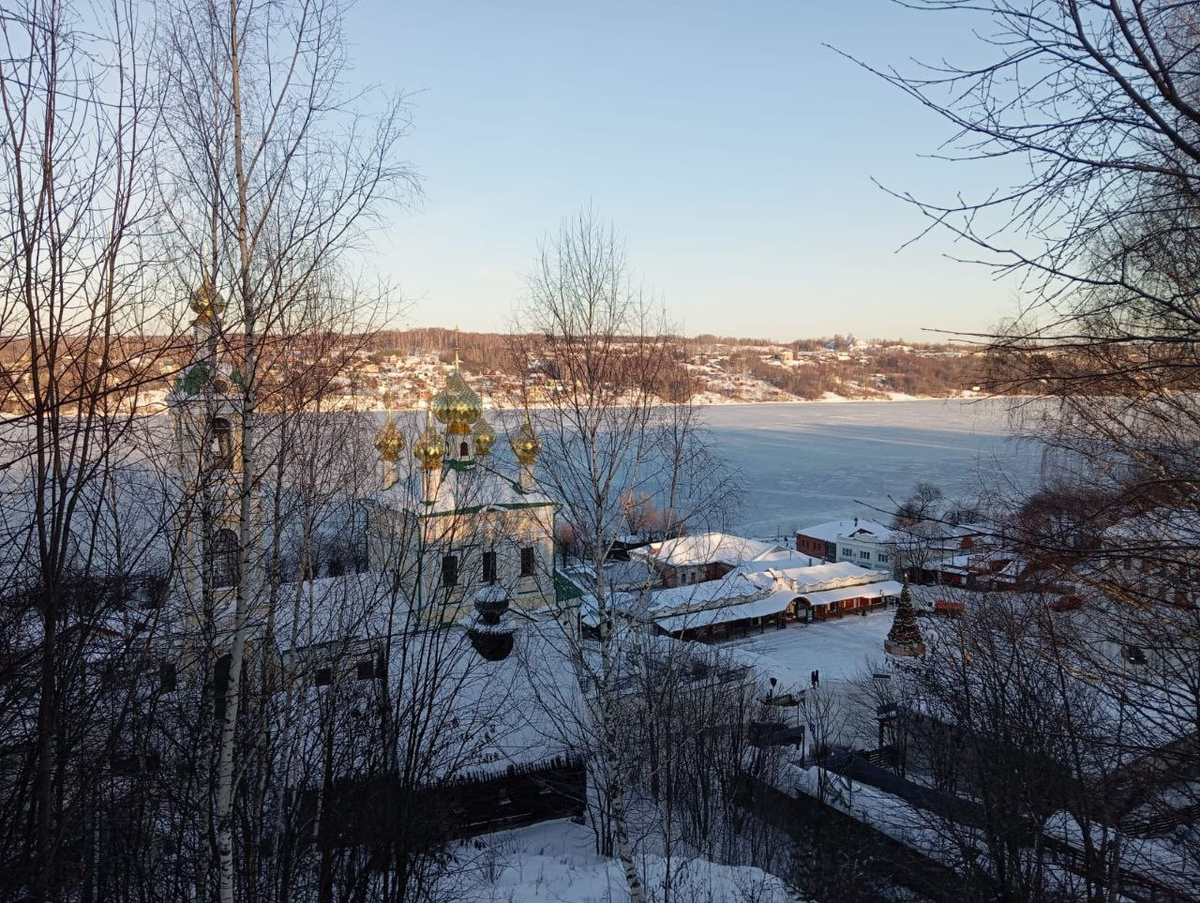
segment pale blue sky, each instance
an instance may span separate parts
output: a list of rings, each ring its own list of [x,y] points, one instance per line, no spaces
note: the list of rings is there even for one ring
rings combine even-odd
[[[926,159],[950,133],[946,123],[820,45],[828,42],[879,65],[945,56],[962,61],[975,55],[969,20],[906,11],[884,0],[781,0],[777,2],[666,2],[505,0],[486,2],[360,0],[347,23],[355,78],[412,93],[414,129],[403,150],[423,176],[425,197],[418,209],[400,214],[378,241],[384,270],[399,282],[410,305],[402,325],[459,325],[465,329],[502,329],[519,296],[539,243],[566,216],[590,204],[625,236],[631,261],[689,334],[707,332],[789,339],[837,332],[918,338],[922,327],[960,330],[984,329],[1015,309],[1015,291],[982,269],[944,259],[952,243],[938,235],[896,254],[923,226],[918,212],[873,186],[871,177],[895,188],[947,198],[960,189],[982,191],[1004,175],[999,166],[986,170]]]

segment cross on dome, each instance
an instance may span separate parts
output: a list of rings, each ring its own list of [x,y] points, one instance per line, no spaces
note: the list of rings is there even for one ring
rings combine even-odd
[[[439,434],[434,423],[434,412],[432,405],[427,409],[425,432],[413,443],[412,453],[423,469],[432,470],[440,467],[445,456],[445,442]]]
[[[446,426],[447,433],[451,435],[465,436],[471,433],[471,427],[479,420],[483,413],[482,399],[467,383],[461,371],[456,331],[454,365],[443,389],[433,397],[431,408],[436,419]]]

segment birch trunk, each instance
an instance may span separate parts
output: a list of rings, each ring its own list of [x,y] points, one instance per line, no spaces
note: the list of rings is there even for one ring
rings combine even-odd
[[[596,548],[593,553],[597,576],[596,585],[597,607],[600,619],[600,640],[601,678],[597,703],[594,707],[600,723],[604,762],[605,784],[613,826],[613,851],[622,868],[630,894],[630,903],[646,903],[645,889],[635,861],[629,840],[628,823],[624,792],[624,783],[618,746],[617,728],[614,706],[616,694],[616,674],[613,659],[611,622],[608,616],[603,563],[607,550]]]
[[[611,693],[606,690],[598,708],[601,713],[605,763],[606,788],[609,798],[609,806],[613,823],[614,853],[622,868],[630,893],[630,903],[645,903],[646,899],[644,886],[634,858],[629,838],[624,786],[618,749],[615,719],[612,710]]]
[[[254,392],[256,357],[255,313],[251,291],[248,192],[243,150],[238,15],[238,0],[229,0],[229,39],[231,78],[231,102],[234,126],[234,150],[238,213],[239,288],[244,331],[245,377],[242,417],[242,466],[239,508],[240,571],[237,582],[230,666],[219,751],[217,781],[217,847],[219,874],[219,898],[222,903],[234,903],[234,861],[233,808],[236,774],[234,753],[250,596],[258,590],[253,579],[251,556],[253,511],[252,501],[255,439],[254,434]]]

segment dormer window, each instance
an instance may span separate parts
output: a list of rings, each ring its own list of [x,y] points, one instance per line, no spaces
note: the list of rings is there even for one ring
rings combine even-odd
[[[1127,663],[1137,666],[1142,666],[1146,664],[1147,660],[1145,652],[1140,646],[1134,645],[1125,645],[1122,649],[1122,656]]]

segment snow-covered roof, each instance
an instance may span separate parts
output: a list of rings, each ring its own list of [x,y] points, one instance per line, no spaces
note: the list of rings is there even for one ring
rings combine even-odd
[[[999,576],[1014,578],[1020,577],[1028,567],[1028,562],[1023,558],[1019,557],[1015,557],[996,572],[993,576],[1001,577]]]
[[[69,523],[69,546],[73,559],[70,563],[77,571],[95,574],[151,572],[165,573],[172,556],[172,534],[163,527],[172,523],[185,499],[170,474],[139,464],[119,463],[106,470],[103,480],[75,470],[62,475],[62,482],[69,487],[65,492],[57,481],[45,492],[44,505],[49,509],[64,504],[70,493],[76,491],[74,514]],[[0,557],[0,583],[10,589],[37,578],[36,490],[28,470],[14,467],[0,475],[0,545],[5,551]]]
[[[873,582],[883,579],[882,572],[850,562],[828,562],[820,564],[785,568],[766,568],[760,577],[750,575],[750,579],[761,580],[765,578],[786,582],[798,593],[812,592],[850,585]]]
[[[872,540],[880,542],[890,541],[894,530],[876,522],[859,518],[854,518],[827,522],[796,530],[797,535],[818,539],[830,543],[836,542],[840,538],[851,538]]]
[[[948,555],[928,564],[929,568],[948,573],[963,575],[979,574],[995,579],[1015,579],[1021,576],[1028,567],[1028,562],[1011,550],[1003,549],[977,550]]]
[[[396,573],[389,571],[372,571],[281,585],[278,590],[274,627],[275,643],[283,651],[338,642],[365,640],[386,636],[392,631],[401,630],[413,614],[398,587]]]
[[[766,595],[767,589],[761,583],[738,571],[734,571],[719,579],[695,584],[656,590],[640,594],[627,594],[616,605],[630,614],[645,615],[658,612],[665,615],[674,612],[695,610],[744,601]]]
[[[712,532],[703,534],[684,536],[653,543],[648,546],[629,551],[631,556],[645,557],[662,566],[675,567],[685,567],[718,562],[732,566],[736,566],[788,550],[779,545],[718,532]]]
[[[1179,547],[1195,548],[1200,545],[1200,514],[1192,511],[1159,507],[1138,515],[1123,519],[1103,532],[1104,545],[1125,549],[1134,546],[1166,543]]]
[[[790,548],[783,548],[776,551],[765,554],[754,559],[748,566],[759,568],[769,567],[773,569],[790,569],[816,566],[823,561],[810,555],[802,553]]]
[[[667,632],[694,629],[720,623],[728,623],[749,618],[768,616],[782,612],[797,598],[796,594],[789,590],[774,593],[764,598],[752,600],[747,602],[693,611],[657,619],[656,624]]]
[[[935,566],[941,571],[966,574],[971,570],[972,563],[975,559],[968,553],[953,555],[935,562]]]
[[[893,579],[874,583],[864,584],[812,593],[803,594],[802,597],[813,607],[821,606],[850,599],[864,598],[871,599],[898,596],[902,590],[902,585]],[[792,597],[796,599],[796,594],[792,592]]]
[[[561,627],[553,622],[524,623],[515,631],[513,651],[501,661],[489,661],[478,654],[465,631],[458,628],[411,629],[386,638],[386,690],[375,690],[375,681],[355,680],[356,649],[341,657],[313,658],[301,665],[303,691],[293,694],[291,710],[279,713],[303,728],[293,733],[300,746],[320,744],[322,731],[302,729],[328,716],[328,694],[346,698],[339,710],[350,710],[377,692],[386,692],[403,711],[419,711],[411,743],[419,745],[420,779],[429,783],[477,779],[512,767],[547,762],[573,753],[582,738],[573,735],[572,727],[588,717]],[[373,753],[369,743],[337,763],[346,776],[352,776]],[[306,677],[309,671],[329,667],[336,675],[328,685],[318,686]],[[295,776],[298,785],[314,786],[323,779],[317,768]],[[303,763],[322,761],[314,747],[313,755],[294,756],[293,761]]]
[[[830,563],[786,569],[762,568],[756,561],[733,570],[720,579],[625,596],[615,605],[634,617],[664,617],[691,612],[728,609],[764,599],[776,593],[788,594],[790,600],[802,595],[811,598],[816,594],[833,591],[846,591],[842,598],[875,598],[898,594],[901,585],[888,579],[880,572],[848,562]],[[720,617],[715,623],[739,618]]]

